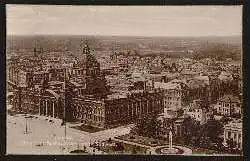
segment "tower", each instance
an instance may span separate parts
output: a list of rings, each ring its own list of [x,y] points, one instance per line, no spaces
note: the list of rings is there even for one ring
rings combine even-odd
[[[34,57],[37,57],[37,52],[35,47],[34,50]]]
[[[208,96],[208,101],[209,103],[213,103],[215,101],[222,95],[220,90],[219,87],[218,74],[212,74],[208,76],[209,78]]]
[[[88,45],[86,44],[85,44],[82,50],[85,58],[86,72],[86,85],[87,93],[91,95],[98,96],[102,97],[106,92],[106,84],[105,77],[101,74],[100,69],[100,64],[96,59],[90,52],[90,49]]]

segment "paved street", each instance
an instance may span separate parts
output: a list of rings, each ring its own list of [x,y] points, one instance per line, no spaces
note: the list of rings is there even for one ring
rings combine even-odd
[[[84,146],[89,146],[90,141],[92,142],[100,140],[106,140],[113,137],[126,134],[130,132],[130,126],[123,126],[94,133],[90,133],[71,128],[68,128],[73,125],[67,124],[66,133],[66,139],[65,136],[65,127],[61,125],[61,120],[52,118],[48,118],[43,116],[36,116],[33,118],[27,118],[27,129],[28,133],[25,134],[26,125],[25,116],[23,115],[9,116],[8,114],[7,119],[7,153],[10,154],[61,154],[68,153],[73,150],[80,148]],[[95,151],[95,155],[102,152]],[[87,148],[88,151],[92,152],[92,149]],[[48,121],[53,119],[53,123]]]

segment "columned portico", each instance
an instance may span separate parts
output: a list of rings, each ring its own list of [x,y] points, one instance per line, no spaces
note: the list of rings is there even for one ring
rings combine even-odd
[[[60,104],[61,102],[59,98],[61,97],[58,94],[51,90],[46,90],[41,97],[40,100],[39,114],[42,115],[49,117],[54,117],[52,118],[60,117],[62,115],[63,111],[60,109],[58,108],[61,108]]]
[[[223,144],[225,144],[226,145],[228,140],[232,139],[236,144],[236,148],[242,149],[242,127],[241,123],[238,122],[234,123],[236,122],[232,122],[230,123],[226,125],[225,124],[224,131],[224,137]]]

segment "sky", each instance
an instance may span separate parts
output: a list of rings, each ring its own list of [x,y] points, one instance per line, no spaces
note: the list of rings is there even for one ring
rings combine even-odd
[[[79,35],[108,35],[131,36],[236,36],[241,35],[242,27],[242,6],[73,6],[67,5],[63,6],[47,5],[7,5],[6,10],[6,15],[7,35]]]

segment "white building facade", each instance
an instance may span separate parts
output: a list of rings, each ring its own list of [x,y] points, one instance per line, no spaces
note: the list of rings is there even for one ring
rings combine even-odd
[[[241,121],[235,122],[237,121],[233,121],[224,126],[224,139],[223,144],[226,145],[227,145],[227,141],[231,139],[236,143],[235,146],[235,148],[237,148],[241,150],[242,150],[242,123]]]

